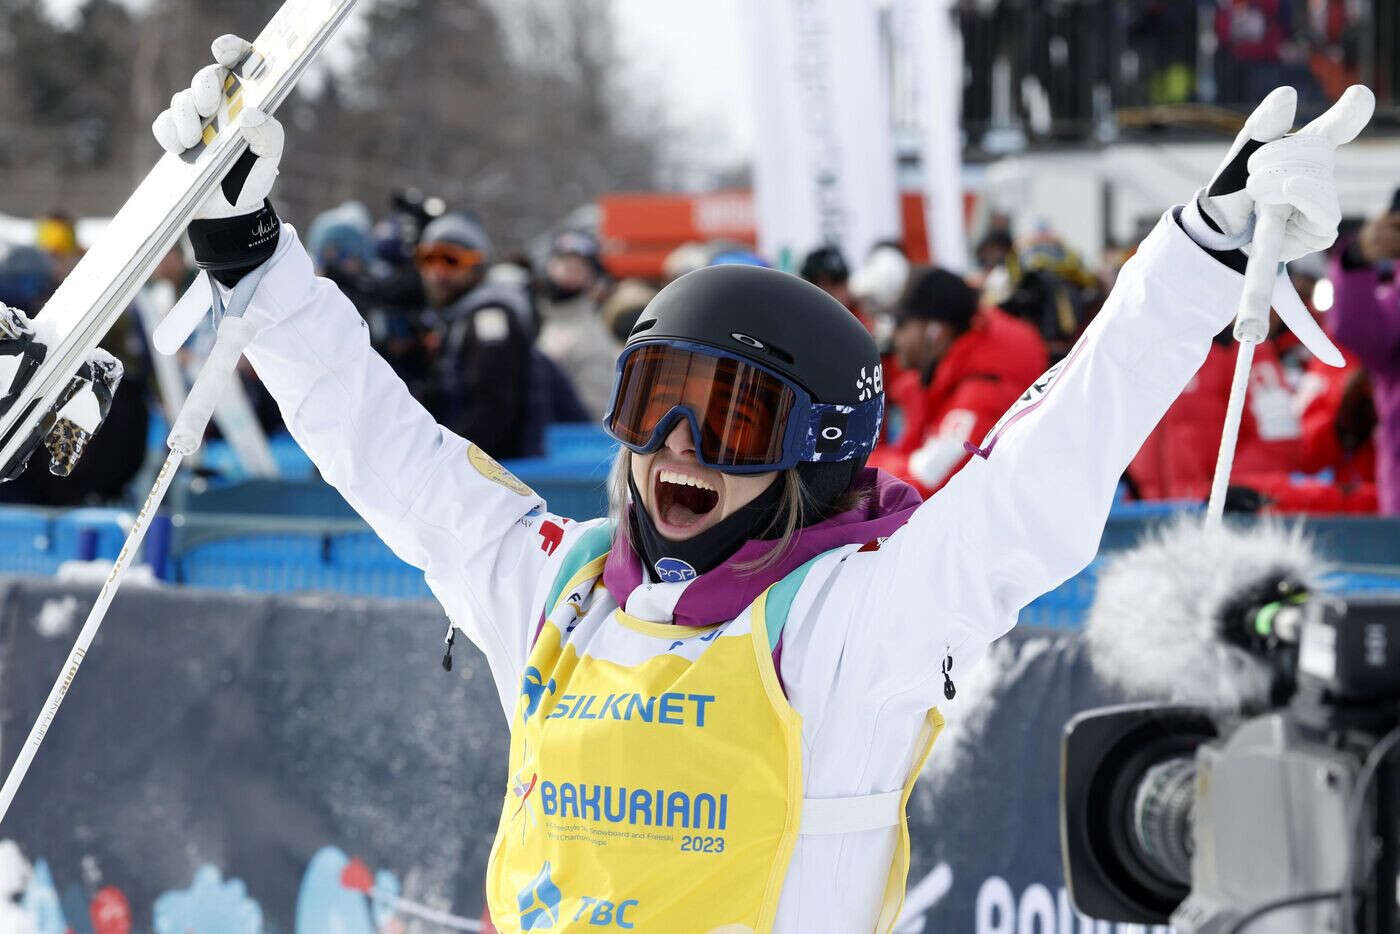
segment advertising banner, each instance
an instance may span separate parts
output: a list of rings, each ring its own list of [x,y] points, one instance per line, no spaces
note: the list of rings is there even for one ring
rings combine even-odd
[[[507,728],[484,659],[459,638],[451,674],[440,667],[444,617],[434,604],[324,596],[260,597],[203,590],[128,587],[120,594],[0,833],[0,931],[18,930],[23,918],[40,934],[116,934],[129,931],[258,932],[394,932],[474,929],[483,911],[485,868],[506,783]],[[1058,745],[1063,722],[1076,711],[1121,700],[1096,684],[1076,633],[1019,629],[1001,641],[979,668],[959,678],[959,697],[909,806],[913,855],[905,915],[896,930],[988,934],[1107,934],[1115,928],[1079,919],[1064,896],[1057,833]],[[47,581],[0,583],[0,766],[8,768],[93,597],[93,589]]]
[[[900,237],[899,199],[889,113],[888,66],[882,53],[876,4],[871,0],[784,0],[741,5],[748,48],[755,114],[754,189],[760,252],[783,268],[794,271],[808,251],[824,244],[839,245],[852,267],[860,263],[875,242]]]

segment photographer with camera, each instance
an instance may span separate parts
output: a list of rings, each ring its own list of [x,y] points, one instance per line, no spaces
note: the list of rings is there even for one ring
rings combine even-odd
[[[1335,286],[1335,299],[1326,324],[1334,339],[1357,358],[1370,374],[1377,421],[1375,433],[1377,460],[1376,476],[1381,514],[1400,515],[1400,289],[1393,280],[1383,284],[1381,271],[1400,256],[1400,191],[1388,212],[1366,222],[1355,239],[1332,260],[1331,278]]]

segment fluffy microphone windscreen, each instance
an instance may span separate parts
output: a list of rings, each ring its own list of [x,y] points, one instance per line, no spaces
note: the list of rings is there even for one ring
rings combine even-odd
[[[1327,568],[1298,523],[1290,527],[1278,520],[1264,520],[1246,527],[1204,528],[1199,516],[1181,518],[1148,534],[1140,545],[1105,562],[1084,631],[1094,670],[1103,681],[1143,698],[1204,706],[1223,713],[1259,708],[1268,702],[1272,674],[1267,663],[1221,638],[1222,620],[1245,597],[1270,581],[1287,580],[1316,592]]]

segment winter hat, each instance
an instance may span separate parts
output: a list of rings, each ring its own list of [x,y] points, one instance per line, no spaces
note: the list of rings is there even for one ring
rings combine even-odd
[[[9,246],[0,246],[0,303],[21,309],[31,314],[37,313],[42,300],[47,297],[56,284],[54,262],[50,255],[35,247],[19,245]]]
[[[931,267],[920,267],[911,271],[907,284],[897,306],[897,318],[902,323],[909,320],[942,321],[959,331],[965,330],[970,324],[979,307],[978,293],[956,274],[944,269]]]
[[[79,247],[75,223],[65,216],[56,214],[39,218],[36,222],[35,235],[35,246],[49,254],[56,256],[70,256],[79,252]]]
[[[803,262],[800,272],[802,278],[816,285],[826,280],[840,284],[847,281],[850,273],[846,260],[839,248],[833,245],[826,245],[809,252]]]
[[[493,254],[492,244],[481,225],[473,219],[464,214],[456,213],[448,213],[434,220],[425,228],[420,240],[420,244],[445,243],[451,244],[481,253],[489,262]]]
[[[576,230],[566,230],[559,233],[552,241],[550,254],[556,256],[573,255],[585,260],[600,274],[604,271],[600,245],[596,237],[586,231]]]
[[[368,264],[373,257],[373,246],[371,230],[371,220],[368,210],[358,202],[348,202],[340,206],[322,213],[313,220],[308,230],[306,240],[307,250],[317,262],[322,261],[327,252],[332,252],[339,260],[356,259]]]

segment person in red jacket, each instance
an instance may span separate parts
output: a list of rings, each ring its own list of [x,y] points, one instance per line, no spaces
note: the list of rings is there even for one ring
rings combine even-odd
[[[1321,391],[1314,386],[1302,399],[1280,384],[1282,370],[1272,341],[1258,345],[1240,431],[1227,508],[1274,512],[1375,512],[1375,485],[1364,481],[1365,458],[1324,444],[1325,436],[1350,423],[1340,410],[1348,371],[1317,365],[1315,379],[1332,381],[1341,376],[1335,386]],[[1209,492],[1219,450],[1236,353],[1229,331],[1222,332],[1203,365],[1151,434],[1127,470],[1134,496],[1140,499],[1205,499]],[[1336,473],[1338,483],[1294,480],[1294,471],[1314,472],[1330,468]]]
[[[1201,499],[1208,495],[1217,459],[1237,350],[1228,330],[1218,337],[1203,365],[1154,430],[1127,471],[1137,497],[1143,499]],[[1242,418],[1231,481],[1237,484],[1244,475],[1253,478],[1272,473],[1286,474],[1300,468],[1301,426],[1291,407],[1291,394],[1280,384],[1281,372],[1272,342],[1266,341],[1257,345],[1245,410]]]
[[[893,338],[893,350],[903,374],[886,388],[892,404],[900,408],[905,428],[897,442],[877,448],[870,462],[914,484],[926,498],[939,489],[968,460],[967,444],[980,442],[1000,417],[1048,366],[1046,346],[1034,327],[995,308],[979,308],[978,295],[962,278],[946,270],[927,267],[913,270],[896,310],[897,324]]]
[[[1302,440],[1303,470],[1314,474],[1329,469],[1333,475],[1331,494],[1323,505],[1313,505],[1313,509],[1329,508],[1334,511],[1375,513],[1379,507],[1376,480],[1376,451],[1373,434],[1377,421],[1369,374],[1349,353],[1343,351],[1347,365],[1341,369],[1332,368],[1315,359],[1310,361],[1300,392],[1302,410]]]

